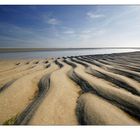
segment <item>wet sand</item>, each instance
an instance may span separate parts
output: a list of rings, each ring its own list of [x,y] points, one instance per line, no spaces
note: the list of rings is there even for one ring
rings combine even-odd
[[[100,55],[91,55],[56,58],[32,59],[0,60],[0,124],[11,125],[139,125],[140,123],[140,52],[134,52],[130,53],[124,53]]]

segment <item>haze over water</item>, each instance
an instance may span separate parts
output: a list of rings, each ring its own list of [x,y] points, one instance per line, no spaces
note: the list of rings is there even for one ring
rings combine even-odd
[[[13,58],[11,59],[18,58],[42,58],[53,57],[58,58],[56,57],[71,56],[87,55],[103,54],[119,53],[126,52],[131,52],[140,51],[140,49],[88,49],[82,50],[78,49],[80,50],[72,50],[56,51],[40,51],[24,52],[14,52],[4,53],[0,53],[0,59],[6,59]]]

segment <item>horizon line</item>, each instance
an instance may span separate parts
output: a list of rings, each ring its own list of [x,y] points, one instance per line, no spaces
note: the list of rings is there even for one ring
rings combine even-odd
[[[84,48],[77,48],[79,47],[75,48],[30,48],[32,47],[28,48],[22,48],[24,47],[20,48],[12,48],[6,47],[8,48],[0,48],[0,52],[21,52],[36,51],[62,51],[73,50],[77,50],[82,49],[80,50],[94,49],[140,49],[140,47],[98,47],[90,48],[92,47]]]

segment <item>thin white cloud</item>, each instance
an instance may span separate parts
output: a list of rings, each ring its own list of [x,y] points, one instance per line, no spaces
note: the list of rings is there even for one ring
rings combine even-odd
[[[86,30],[82,30],[81,33],[84,34],[88,34],[92,32],[93,31],[88,29]]]
[[[47,13],[43,14],[40,16],[42,21],[48,24],[53,25],[59,25],[61,22],[61,20],[60,20],[53,15],[53,13]]]
[[[60,24],[60,20],[59,20],[55,18],[49,18],[47,21],[48,24],[52,25],[56,25]]]
[[[73,30],[68,30],[64,31],[64,34],[74,34],[76,32]]]
[[[106,16],[102,14],[91,13],[93,12],[88,12],[86,15],[90,18],[92,19],[103,18]]]
[[[83,41],[88,41],[91,37],[91,35],[89,34],[80,34],[79,37],[80,40]]]

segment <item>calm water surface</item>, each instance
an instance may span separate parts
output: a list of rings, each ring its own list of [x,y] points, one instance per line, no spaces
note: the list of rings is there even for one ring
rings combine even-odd
[[[140,49],[88,49],[90,50],[87,49],[83,50],[72,50],[56,51],[46,51],[30,52],[16,52],[4,53],[0,53],[0,59],[7,59],[11,58],[9,59],[20,58],[40,58],[55,57],[71,56],[87,55],[102,54],[109,54],[114,53],[129,52],[140,51]]]

